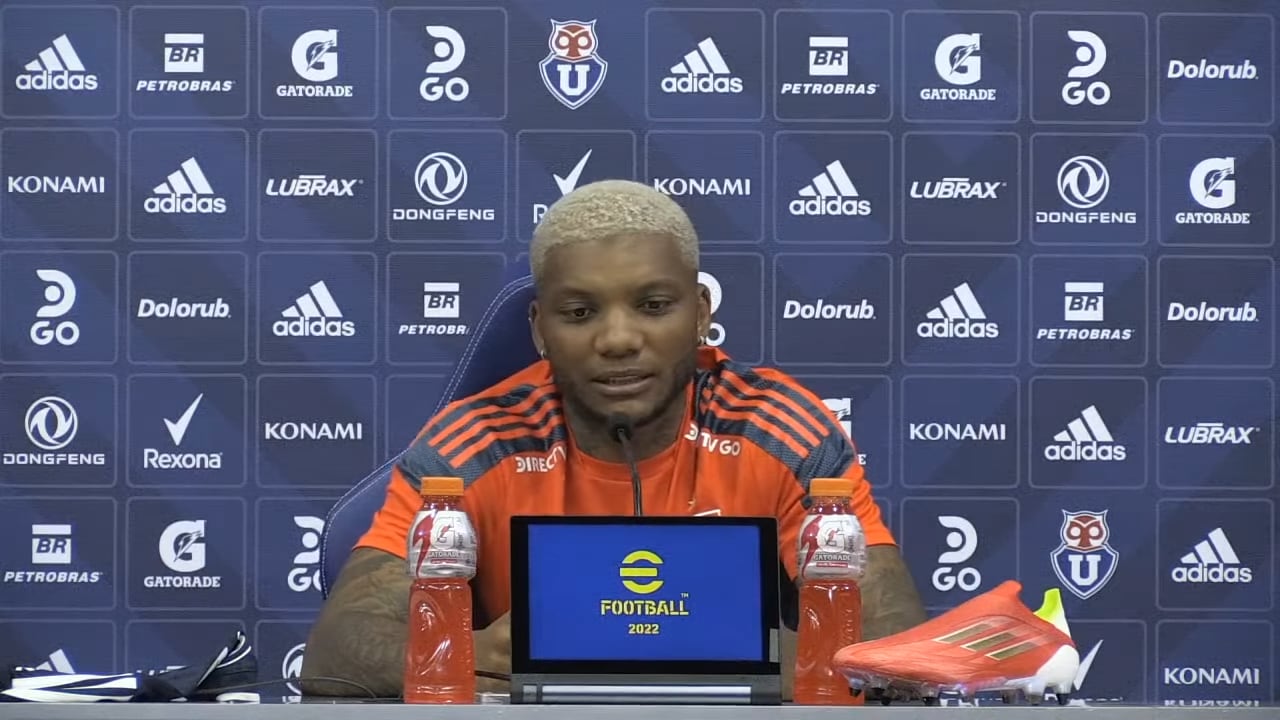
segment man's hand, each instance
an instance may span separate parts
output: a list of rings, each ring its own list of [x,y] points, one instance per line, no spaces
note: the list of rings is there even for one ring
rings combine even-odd
[[[486,629],[474,631],[476,666],[477,670],[501,673],[509,676],[511,672],[511,634],[510,617],[509,613],[492,623]],[[481,677],[477,679],[477,692],[508,693],[510,687],[509,682]]]
[[[859,585],[862,597],[862,640],[867,641],[895,634],[924,622],[927,618],[913,580],[897,547],[890,545],[876,545],[867,548],[867,568]]]

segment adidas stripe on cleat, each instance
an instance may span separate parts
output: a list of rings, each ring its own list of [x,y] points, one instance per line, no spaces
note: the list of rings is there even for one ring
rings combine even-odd
[[[941,694],[957,694],[969,701],[980,693],[998,692],[1007,703],[1020,694],[1033,704],[1040,704],[1047,693],[1053,693],[1060,705],[1068,702],[1081,661],[1072,640],[1057,588],[1046,591],[1041,607],[1033,612],[1018,599],[1022,587],[1015,581],[1006,581],[996,588],[918,626],[892,636],[850,645],[837,652],[832,661],[836,670],[846,677],[853,692],[866,692],[866,700],[889,704],[896,699],[920,698],[927,704],[935,704]]]

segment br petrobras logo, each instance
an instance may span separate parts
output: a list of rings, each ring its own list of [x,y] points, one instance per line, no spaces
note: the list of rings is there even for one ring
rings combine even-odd
[[[129,25],[130,111],[136,117],[203,118],[209,117],[242,118],[248,114],[249,37],[249,10],[238,7],[205,7],[183,8],[136,7],[130,10]]]
[[[1063,586],[1082,600],[1087,600],[1105,587],[1115,573],[1120,554],[1110,545],[1110,531],[1107,521],[1108,510],[1094,511],[1063,511],[1063,522],[1059,532],[1061,543],[1050,555],[1054,571]]]
[[[1164,135],[1158,142],[1160,240],[1163,244],[1214,247],[1271,245],[1274,241],[1272,229],[1275,223],[1274,140],[1267,136],[1208,136]]]
[[[1147,260],[1140,256],[1076,256],[1036,255],[1031,262],[1032,321],[1031,351],[1033,363],[1039,365],[1062,365],[1135,366],[1145,364],[1147,355],[1148,299]]]
[[[0,599],[8,609],[47,609],[112,608],[116,577],[113,539],[116,525],[113,499],[31,499],[0,501],[0,540],[12,549],[6,566],[0,573]]]
[[[387,359],[393,363],[448,364],[464,351],[472,330],[480,320],[492,297],[500,290],[506,259],[501,253],[392,253],[387,260]]]
[[[570,110],[578,109],[591,99],[603,85],[607,74],[608,64],[598,52],[599,38],[596,31],[596,20],[585,21],[573,20],[560,21],[552,19],[548,41],[549,53],[539,64],[540,77],[548,91],[559,102]]]
[[[1213,125],[1267,125],[1274,121],[1275,43],[1275,14],[1244,14],[1161,13],[1157,20],[1157,58],[1159,118],[1167,124],[1203,123]]]
[[[891,46],[893,38],[891,13],[881,10],[822,10],[785,8],[774,13],[773,61],[774,65],[775,115],[780,120],[830,120],[843,119],[888,120],[891,104]]]
[[[1115,135],[1081,136],[1040,134],[1032,137],[1032,239],[1038,243],[1089,244],[1140,244],[1146,242],[1147,222],[1147,138],[1141,135]],[[1088,227],[1087,237],[1081,237],[1080,227]]]

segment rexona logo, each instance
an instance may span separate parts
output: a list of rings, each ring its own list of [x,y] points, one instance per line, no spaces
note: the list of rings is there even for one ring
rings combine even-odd
[[[161,318],[209,318],[226,319],[231,317],[230,305],[221,297],[206,302],[198,301],[183,301],[176,298],[162,299],[144,298],[139,299],[137,314],[138,319]]]
[[[981,33],[949,35],[939,43],[934,52],[934,66],[938,77],[953,87],[939,88],[922,88],[919,94],[920,100],[933,101],[996,101],[998,91],[994,88],[976,88],[968,87],[982,81]]]
[[[810,182],[797,192],[798,197],[788,203],[788,210],[792,216],[862,216],[871,215],[872,205],[869,199],[861,198],[857,189],[840,161],[836,160],[828,164],[822,172],[812,178]]]
[[[151,197],[145,198],[143,207],[145,212],[155,214],[221,214],[227,211],[226,199],[218,196],[195,158],[190,157],[181,163],[180,168],[169,175],[166,180],[153,188]]]
[[[272,325],[272,333],[278,337],[351,337],[355,335],[355,326],[353,321],[343,320],[343,314],[323,280],[311,285],[308,292],[298,297],[292,305],[281,312],[282,319],[275,321]]]
[[[1260,427],[1236,426],[1228,426],[1222,422],[1199,422],[1193,425],[1168,426],[1164,435],[1164,443],[1174,445],[1250,445],[1253,433],[1258,432]]]
[[[1171,322],[1258,322],[1258,310],[1247,301],[1238,306],[1211,306],[1205,300],[1195,305],[1190,305],[1178,302],[1170,302],[1165,320]]]
[[[221,576],[195,575],[206,567],[205,529],[206,520],[181,520],[169,524],[160,535],[157,547],[161,561],[170,570],[181,575],[156,575],[144,577],[143,584],[147,588],[213,589],[221,587]]]
[[[344,197],[355,197],[356,187],[364,183],[364,179],[331,178],[324,174],[301,174],[293,177],[275,178],[268,179],[264,192],[269,197],[321,197],[325,198]]]
[[[143,468],[167,470],[174,469],[222,469],[222,452],[179,452],[163,451],[153,447],[148,447],[143,449]],[[188,428],[203,397],[202,392],[186,407],[176,421],[163,417],[163,421],[175,449],[181,447]]]
[[[1252,569],[1243,565],[1222,528],[1215,528],[1189,552],[1181,557],[1178,565],[1171,570],[1171,579],[1177,583],[1208,584],[1246,584],[1251,582],[1253,577]]]
[[[1197,60],[1187,60],[1171,59],[1167,68],[1167,78],[1172,79],[1238,80],[1258,80],[1258,69],[1248,58],[1237,64],[1223,63],[1210,63],[1207,58],[1201,58]]]
[[[423,311],[422,316],[424,320],[459,320],[460,314],[461,286],[456,282],[423,282]],[[459,336],[468,334],[468,325],[458,322],[435,322],[433,323],[401,324],[397,330],[397,335],[438,335]]]
[[[841,304],[829,303],[823,299],[819,299],[815,302],[807,303],[795,300],[788,300],[784,303],[782,319],[820,319],[824,320],[837,319],[857,320],[874,319],[876,315],[874,306],[864,298],[855,304]]]
[[[1003,181],[988,181],[974,180],[964,177],[947,177],[939,180],[923,181],[913,181],[910,190],[910,197],[914,199],[947,200],[997,200],[999,190],[1008,184]]]
[[[909,439],[915,441],[1003,441],[1007,439],[1007,425],[1003,423],[990,423],[984,424],[962,423],[914,422],[909,424]]]
[[[1176,224],[1211,224],[1244,225],[1250,224],[1251,212],[1222,212],[1227,208],[1234,206],[1236,201],[1235,157],[1211,157],[1201,160],[1191,171],[1188,181],[1191,198],[1201,207],[1209,211],[1177,212],[1174,217]]]
[[[98,76],[88,71],[65,33],[54,39],[51,45],[40,52],[37,57],[25,65],[22,73],[16,74],[15,83],[17,89],[27,91],[92,91],[98,89]]]
[[[1043,453],[1045,459],[1052,462],[1065,461],[1124,461],[1128,455],[1126,446],[1116,441],[1095,406],[1091,405],[1083,410],[1077,418],[1070,421],[1066,429],[1054,435],[1053,442],[1045,446]]]
[[[744,87],[742,79],[733,74],[729,66],[721,54],[713,38],[707,37],[698,43],[696,47],[685,55],[682,61],[672,66],[667,77],[662,79],[660,85],[662,91],[671,94],[734,94],[741,93]]]
[[[325,84],[337,78],[339,74],[338,29],[313,29],[302,33],[295,40],[290,51],[290,60],[293,70],[298,77],[310,84],[282,84],[275,87],[277,97],[352,97],[354,93],[353,85],[335,84]]]
[[[936,308],[927,311],[926,320],[917,325],[917,335],[922,338],[961,339],[993,339],[999,336],[999,327],[997,323],[988,321],[985,312],[967,283],[964,282],[954,288],[951,294],[944,298]]]

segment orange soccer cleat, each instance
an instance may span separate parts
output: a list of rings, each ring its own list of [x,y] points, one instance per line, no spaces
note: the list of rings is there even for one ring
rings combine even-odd
[[[941,692],[953,692],[971,700],[976,693],[1000,691],[1005,702],[1012,702],[1019,691],[1033,704],[1041,703],[1046,692],[1054,693],[1059,704],[1067,704],[1081,660],[1069,632],[1058,589],[1046,590],[1041,608],[1033,613],[1019,598],[1021,584],[1008,580],[996,587],[918,626],[892,636],[846,646],[833,657],[833,667],[847,678],[854,693],[867,689],[867,699],[889,704],[894,697],[920,697],[928,704],[935,704]]]

